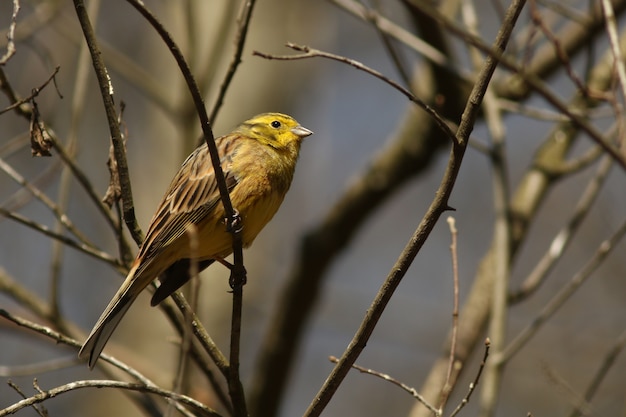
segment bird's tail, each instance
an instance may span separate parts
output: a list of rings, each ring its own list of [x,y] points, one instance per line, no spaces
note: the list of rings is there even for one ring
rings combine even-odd
[[[90,368],[94,367],[98,359],[108,340],[133,302],[137,297],[143,287],[138,290],[137,285],[132,285],[136,279],[135,274],[140,264],[137,260],[129,272],[127,277],[100,317],[86,340],[82,346],[78,356],[82,358],[88,355],[88,363]]]

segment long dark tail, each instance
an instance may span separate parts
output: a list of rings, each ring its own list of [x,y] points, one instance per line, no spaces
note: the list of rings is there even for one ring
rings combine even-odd
[[[82,346],[78,356],[82,358],[89,354],[89,367],[93,368],[106,344],[123,317],[139,294],[143,288],[139,288],[135,284],[135,275],[139,262],[136,262],[122,285],[112,299],[93,328],[87,339]]]

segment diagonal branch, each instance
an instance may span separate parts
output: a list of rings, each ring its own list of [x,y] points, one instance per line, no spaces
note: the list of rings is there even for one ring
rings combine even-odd
[[[480,106],[498,62],[495,58],[488,57],[472,90],[456,134],[456,140],[453,144],[448,165],[440,186],[433,201],[419,225],[385,280],[367,312],[360,326],[348,347],[318,393],[312,401],[304,415],[308,417],[313,416],[319,416],[327,405],[366,344],[392,295],[432,230],[441,214],[449,209],[448,201],[455,183]],[[524,0],[518,0],[511,4],[494,44],[494,50],[501,53],[505,48],[517,20],[524,5]]]

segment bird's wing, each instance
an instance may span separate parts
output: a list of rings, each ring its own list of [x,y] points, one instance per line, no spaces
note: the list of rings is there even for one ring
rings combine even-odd
[[[196,225],[206,218],[220,201],[220,194],[207,145],[203,144],[199,147],[186,159],[170,185],[152,220],[139,254],[138,258],[144,261],[155,256],[166,247],[174,242],[184,234],[190,224]],[[221,156],[221,162],[228,190],[232,191],[239,181],[236,175],[231,171],[232,157],[236,151],[237,141],[232,140],[237,137],[233,134],[217,138],[217,143]]]

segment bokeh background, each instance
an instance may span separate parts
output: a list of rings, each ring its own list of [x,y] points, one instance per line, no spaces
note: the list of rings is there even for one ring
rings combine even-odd
[[[241,364],[244,384],[252,382],[258,353],[304,233],[319,224],[346,190],[393,139],[414,110],[406,98],[385,83],[344,64],[318,59],[278,62],[251,55],[254,50],[275,54],[290,54],[285,42],[304,44],[355,59],[394,79],[401,78],[376,28],[328,2],[259,0],[255,7],[241,62],[214,126],[217,136],[258,112],[273,111],[287,112],[316,133],[305,141],[294,181],[281,210],[244,256],[249,276],[245,290]],[[127,135],[128,158],[138,220],[144,230],[172,175],[200,138],[200,129],[180,73],[167,49],[138,13],[125,2],[88,2],[118,101],[125,103],[123,128]],[[367,220],[329,269],[294,365],[279,416],[301,415],[331,370],[328,355],[340,356],[358,327],[376,292],[431,202],[447,163],[448,148],[443,145],[420,174],[393,193]],[[609,351],[626,329],[624,244],[620,244],[588,281],[508,364],[503,377],[497,415],[568,415]],[[80,53],[84,42],[71,2],[22,2],[17,22],[17,53],[2,69],[14,90],[25,97],[59,66],[55,89],[50,85],[36,98],[42,117],[64,143],[74,143],[76,162],[102,196],[107,186],[108,125],[89,59]],[[443,216],[415,260],[357,363],[390,375],[418,390],[440,352],[451,326],[453,293],[449,230]],[[0,219],[0,272],[45,301],[52,296],[51,277],[57,267],[59,313],[86,333],[124,278],[109,265],[69,248],[57,249],[49,238],[9,219]],[[146,1],[181,46],[206,94],[206,104],[211,109],[233,53],[238,1]],[[63,186],[64,168],[58,157],[31,158],[28,142],[28,122],[12,112],[0,114],[0,158],[64,207],[76,226],[103,250],[116,255],[115,238],[74,178]],[[103,375],[76,360],[76,351],[0,320],[0,410],[21,398],[5,381],[11,380],[30,396],[34,377],[44,390],[75,380],[99,378]],[[509,310],[507,339],[512,339],[572,277],[623,221],[626,210],[624,171],[616,166],[566,252],[537,293]],[[494,224],[492,167],[483,151],[469,148],[451,199],[457,226],[461,303],[468,293],[480,261],[491,244]],[[172,386],[177,358],[176,338],[162,312],[149,306],[149,293],[139,299],[106,348],[163,386]],[[565,178],[547,197],[530,225],[529,235],[511,268],[511,287],[521,284],[570,215],[596,165],[591,166]],[[323,415],[330,416],[377,416],[410,415],[416,401],[396,386],[356,371],[350,373]],[[508,182],[514,189],[555,122],[508,112],[505,117]],[[207,329],[222,349],[229,347],[230,300],[227,270],[215,266],[202,274],[199,312]],[[77,416],[139,415],[124,392],[84,389],[45,402],[51,415]],[[587,412],[596,416],[625,415],[626,358],[618,355]],[[4,173],[0,177],[0,199],[4,207],[54,228],[54,216]],[[490,44],[498,29],[506,2],[475,0],[481,36]],[[399,2],[375,2],[385,16],[414,32],[408,9]],[[463,397],[483,355],[480,348],[472,356],[451,399],[453,405]],[[44,324],[41,318],[15,300],[3,284],[0,308]],[[563,100],[573,95],[576,87],[562,70],[544,80]],[[397,46],[418,84],[422,59],[408,48]],[[200,377],[188,394],[210,404],[213,397]],[[11,23],[12,1],[0,1],[0,24],[4,34]],[[489,144],[489,132],[480,118],[472,135],[476,143]],[[455,38],[459,67],[470,68],[465,44]],[[571,67],[583,75],[590,55],[574,55]],[[574,1],[563,6],[585,16],[590,2]],[[460,415],[478,415],[478,393]],[[593,145],[583,136],[571,154],[580,155]],[[540,109],[549,108],[541,98],[532,96],[523,103]],[[600,56],[608,43],[601,33],[592,44]],[[615,119],[608,109],[598,125],[606,129]],[[546,19],[559,28],[558,13],[546,8]],[[526,9],[519,27],[531,22]],[[10,105],[3,93],[0,108]],[[30,408],[19,415],[37,415]]]

